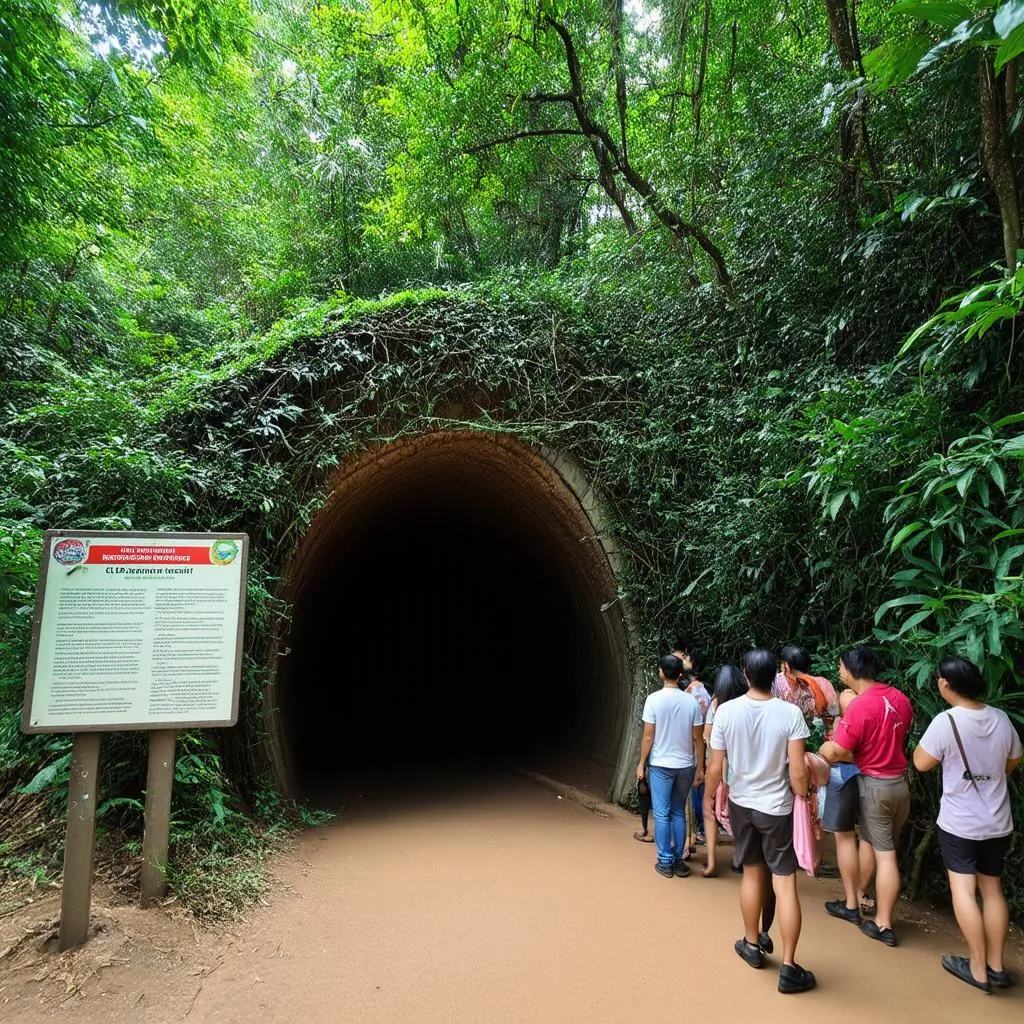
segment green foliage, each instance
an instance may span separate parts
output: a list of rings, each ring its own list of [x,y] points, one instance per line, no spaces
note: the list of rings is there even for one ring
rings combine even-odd
[[[270,643],[290,614],[278,596],[281,567],[323,500],[326,480],[347,455],[395,437],[452,425],[440,410],[485,396],[471,425],[571,451],[600,486],[627,565],[618,584],[636,613],[639,653],[684,629],[724,660],[755,642],[805,641],[827,675],[844,643],[872,638],[886,651],[889,674],[911,686],[921,725],[938,707],[929,668],[944,651],[959,650],[982,664],[992,699],[1022,723],[1022,385],[1016,335],[1024,278],[998,274],[1002,227],[978,139],[977,60],[991,57],[1003,92],[1013,160],[1021,115],[1015,73],[1024,37],[1020,2],[862,0],[847,53],[817,0],[784,5],[660,3],[343,0],[289,5],[228,0],[125,1],[96,8],[66,0],[11,0],[0,17],[0,607],[0,822],[18,824],[0,846],[0,874],[42,880],[59,868],[59,828],[70,745],[65,737],[21,737],[17,729],[41,531],[48,527],[247,529],[253,538],[241,721],[231,738],[185,735],[177,764],[172,888],[200,912],[220,917],[261,895],[261,862],[285,826],[310,817],[282,801],[268,782],[261,711]],[[138,844],[145,751],[139,736],[106,739],[101,824],[113,851]],[[717,291],[707,249],[677,221],[706,230],[730,271],[732,293]],[[918,788],[915,840],[934,818],[932,783]],[[1015,913],[1024,913],[1024,865],[1015,866]]]

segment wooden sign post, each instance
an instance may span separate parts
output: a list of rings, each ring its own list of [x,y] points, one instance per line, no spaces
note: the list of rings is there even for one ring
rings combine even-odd
[[[102,733],[77,733],[74,738],[69,789],[62,894],[62,906],[59,929],[59,947],[62,951],[84,943],[88,934],[93,866],[96,812]]]
[[[83,943],[88,933],[95,827],[98,799],[101,732],[144,730],[150,731],[141,892],[144,907],[165,896],[176,736],[180,729],[234,726],[238,715],[248,542],[245,534],[153,533],[93,531],[49,531],[45,535],[22,722],[24,733],[74,733],[69,796],[60,936],[61,950]]]
[[[163,898],[167,892],[166,874],[169,846],[169,834],[177,732],[173,730],[155,730],[149,733],[149,744],[144,833],[142,852],[143,861],[140,880],[142,906],[147,907]]]

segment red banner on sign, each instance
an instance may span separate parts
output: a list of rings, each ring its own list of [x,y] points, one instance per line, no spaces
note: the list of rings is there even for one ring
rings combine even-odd
[[[86,564],[131,565],[185,565],[194,564],[211,565],[210,547],[198,545],[180,546],[90,545],[86,560]]]

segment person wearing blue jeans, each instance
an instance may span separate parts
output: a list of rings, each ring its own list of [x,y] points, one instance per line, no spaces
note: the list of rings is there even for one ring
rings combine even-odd
[[[680,768],[666,768],[652,765],[649,770],[649,780],[651,793],[655,840],[658,852],[658,863],[668,866],[666,877],[677,875],[684,877],[690,873],[690,869],[684,862],[686,851],[686,803],[695,777],[696,767]]]
[[[638,779],[649,779],[658,856],[655,868],[664,877],[685,877],[691,873],[684,859],[686,852],[686,803],[691,787],[702,783],[705,752],[702,711],[696,699],[679,687],[684,663],[675,655],[666,655],[660,659],[659,672],[662,688],[647,697],[642,716],[644,731],[636,774]]]

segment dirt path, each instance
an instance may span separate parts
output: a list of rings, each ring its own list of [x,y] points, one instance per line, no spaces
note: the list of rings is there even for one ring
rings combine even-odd
[[[63,957],[26,946],[0,962],[0,1020],[21,1024],[61,1021],[149,1024],[186,1020],[192,1024],[399,1024],[533,1022],[626,1022],[669,1019],[723,1021],[748,1019],[753,1006],[763,1024],[790,1019],[869,1022],[918,1021],[940,1024],[979,1019],[1019,1023],[1024,1017],[1024,986],[986,998],[942,972],[939,954],[961,948],[941,919],[901,906],[900,948],[893,951],[862,937],[853,927],[825,917],[821,903],[839,890],[836,882],[800,881],[806,919],[799,957],[820,978],[817,992],[792,998],[776,994],[777,971],[752,972],[731,950],[739,928],[736,878],[665,880],[652,871],[653,850],[630,839],[635,820],[617,811],[605,818],[521,778],[500,778],[493,788],[404,809],[393,805],[348,816],[329,827],[310,831],[276,867],[280,886],[271,904],[228,932],[200,934],[164,913],[111,908],[97,915],[106,928],[79,953]],[[1018,976],[1024,972],[1019,935],[1010,964]]]

